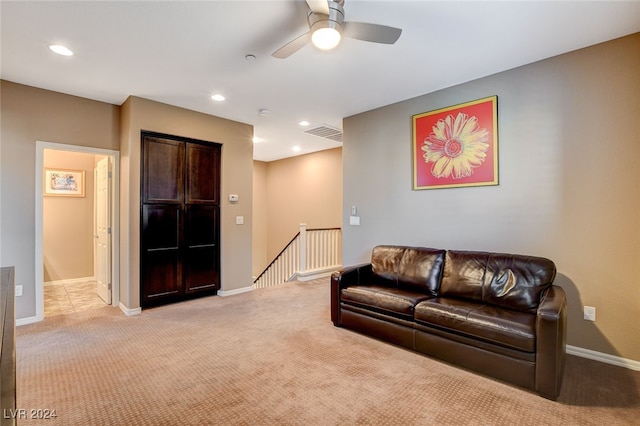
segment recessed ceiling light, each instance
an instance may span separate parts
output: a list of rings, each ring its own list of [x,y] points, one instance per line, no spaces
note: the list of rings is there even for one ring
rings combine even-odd
[[[220,102],[225,100],[226,99],[225,96],[224,96],[220,94],[215,94],[210,97],[215,101],[216,101]]]
[[[69,49],[66,47],[62,45],[50,45],[49,48],[54,52],[60,55],[67,56],[72,56],[73,52]]]
[[[299,146],[293,146],[292,149],[294,152],[299,152],[301,151],[301,147]]]
[[[298,125],[303,126],[309,126],[310,123],[308,121],[304,120],[298,123],[300,124]]]
[[[269,109],[263,108],[259,110],[259,115],[262,116],[268,116],[272,113],[271,112]]]
[[[254,136],[252,140],[254,144],[255,143],[259,143],[263,141],[264,140],[258,137]]]

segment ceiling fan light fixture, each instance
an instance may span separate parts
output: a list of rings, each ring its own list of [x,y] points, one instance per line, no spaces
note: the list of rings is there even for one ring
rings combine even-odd
[[[325,27],[314,31],[312,35],[312,43],[318,48],[322,50],[330,50],[336,47],[340,43],[341,39],[341,34],[337,29],[329,27]]]
[[[334,48],[340,43],[342,35],[341,33],[344,21],[344,11],[340,2],[328,1],[329,15],[318,13],[311,11],[308,16],[308,21],[311,34],[311,40],[313,45],[322,50],[330,50]]]
[[[284,59],[298,51],[310,42],[317,48],[325,51],[335,48],[341,41],[342,37],[350,38],[368,42],[383,44],[394,44],[402,33],[401,29],[378,24],[363,22],[345,22],[344,8],[344,0],[306,0],[309,11],[307,17],[309,31],[302,34],[292,40],[271,54],[274,58]]]

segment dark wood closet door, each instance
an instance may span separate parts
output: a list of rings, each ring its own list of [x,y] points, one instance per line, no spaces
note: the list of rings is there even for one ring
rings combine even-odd
[[[142,153],[141,265],[141,305],[145,307],[181,300],[202,294],[215,294],[220,287],[219,276],[220,255],[219,242],[219,225],[220,145],[154,134],[143,134]]]
[[[142,217],[142,251],[143,255],[142,262],[142,292],[141,296],[143,304],[162,298],[177,295],[183,292],[182,278],[182,268],[180,248],[180,243],[182,231],[182,205],[144,205]]]

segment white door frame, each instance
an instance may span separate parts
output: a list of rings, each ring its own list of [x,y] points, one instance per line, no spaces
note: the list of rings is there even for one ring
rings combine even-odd
[[[119,177],[120,155],[119,151],[89,147],[40,141],[36,141],[35,211],[35,275],[36,321],[42,321],[44,317],[44,282],[43,259],[43,188],[44,150],[48,149],[111,156],[113,161],[113,189],[111,197],[112,243],[112,263],[111,267],[112,281],[112,306],[118,307],[120,298],[119,273],[119,188]]]

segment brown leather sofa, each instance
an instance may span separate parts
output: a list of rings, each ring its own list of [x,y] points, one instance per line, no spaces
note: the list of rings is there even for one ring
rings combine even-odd
[[[556,272],[554,262],[544,258],[520,255],[396,246],[378,246],[373,249],[371,263],[349,267],[333,273],[331,277],[331,318],[334,325],[354,330],[440,359],[451,363],[536,392],[546,398],[554,400],[558,397],[563,377],[566,340],[566,299],[563,289],[553,284]]]

